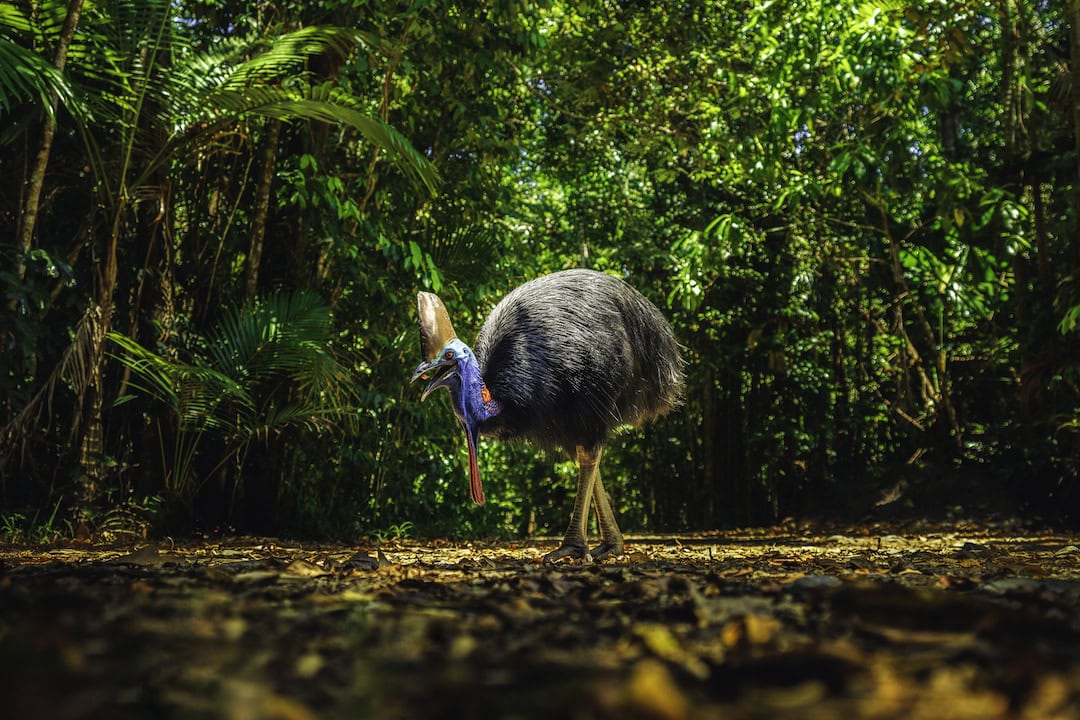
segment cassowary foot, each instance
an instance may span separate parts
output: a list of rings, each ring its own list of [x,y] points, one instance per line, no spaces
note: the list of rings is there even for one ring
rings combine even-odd
[[[569,557],[577,559],[583,559],[590,556],[584,544],[567,544],[565,543],[558,548],[544,555],[542,559],[543,563],[550,563],[565,557]]]
[[[622,543],[601,542],[601,544],[588,553],[593,560],[602,560],[607,558],[620,556],[624,554],[624,548]]]

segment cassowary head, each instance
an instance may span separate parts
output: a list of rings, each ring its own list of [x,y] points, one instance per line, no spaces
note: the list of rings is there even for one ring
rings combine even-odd
[[[480,423],[497,412],[497,404],[493,401],[484,385],[477,359],[470,348],[456,336],[444,305],[434,293],[420,292],[417,299],[422,354],[424,358],[412,375],[411,383],[421,378],[430,380],[421,397],[422,401],[437,388],[446,388],[450,395],[454,413],[465,432],[469,456],[470,493],[475,504],[483,504],[485,500],[477,460],[477,449]]]

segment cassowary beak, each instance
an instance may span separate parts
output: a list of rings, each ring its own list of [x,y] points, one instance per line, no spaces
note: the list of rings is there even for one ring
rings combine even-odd
[[[431,376],[431,380],[421,395],[421,401],[425,400],[432,391],[440,387],[445,387],[449,390],[450,381],[457,373],[457,360],[447,361],[439,358],[432,361],[424,361],[418,365],[411,378],[410,382],[414,382],[420,378],[427,379]]]

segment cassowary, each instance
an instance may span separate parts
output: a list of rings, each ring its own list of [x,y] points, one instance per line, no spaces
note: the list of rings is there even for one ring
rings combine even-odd
[[[468,448],[470,487],[473,502],[485,502],[476,456],[479,435],[505,439],[523,438],[546,448],[560,449],[576,460],[580,472],[573,514],[560,547],[544,556],[544,562],[566,557],[598,559],[623,553],[623,539],[598,469],[607,436],[622,425],[635,426],[664,414],[680,401],[683,388],[683,369],[679,346],[668,322],[654,305],[621,279],[599,272],[581,269],[556,272],[525,283],[504,296],[485,321],[473,350],[456,336],[444,306],[435,294],[420,291],[417,298],[423,358],[411,379],[430,378],[422,399],[438,388],[448,389],[454,412],[465,433]],[[585,536],[591,500],[596,503],[602,543],[588,553]]]

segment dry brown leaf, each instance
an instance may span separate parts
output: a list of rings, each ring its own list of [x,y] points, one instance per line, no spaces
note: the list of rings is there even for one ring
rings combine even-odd
[[[326,569],[306,560],[298,559],[293,561],[284,569],[283,574],[294,577],[309,578],[320,577],[330,574]]]

